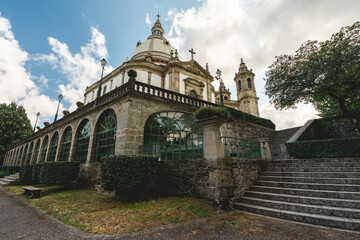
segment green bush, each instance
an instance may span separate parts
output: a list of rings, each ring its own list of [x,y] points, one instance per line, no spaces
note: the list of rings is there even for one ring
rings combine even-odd
[[[20,168],[20,166],[9,166],[8,168],[8,172],[11,174],[18,172],[19,172]]]
[[[43,163],[36,163],[38,164],[33,164],[32,167],[32,182],[37,184],[40,183],[40,177],[41,169],[43,165]]]
[[[8,171],[4,170],[0,170],[0,178],[2,178],[8,175],[9,175]]]
[[[360,138],[348,138],[346,139],[335,139],[321,140],[301,141],[289,143],[286,143],[287,150],[291,156],[298,158],[322,158],[345,157],[360,157]]]
[[[225,107],[203,107],[198,110],[194,113],[196,119],[204,119],[209,118],[215,116],[222,118],[225,120],[227,120],[230,118],[230,114],[227,108]]]
[[[239,119],[259,125],[273,129],[275,129],[275,125],[271,120],[258,117],[255,116],[229,107],[203,107],[196,111],[194,115],[195,115],[196,119],[205,119],[210,117],[217,116],[222,118],[225,120],[229,121],[233,121],[237,119]]]
[[[32,165],[25,165],[20,167],[19,176],[19,181],[23,184],[31,184],[32,182]]]
[[[41,168],[40,175],[40,183],[42,183],[48,185],[68,185],[71,181],[75,180],[78,174],[80,165],[80,162],[45,162]]]
[[[105,190],[116,191],[118,195],[122,195],[132,199],[140,199],[149,197],[155,194],[157,184],[157,180],[159,164],[158,157],[150,155],[119,155],[117,156],[111,155],[102,157],[101,176],[101,185]]]

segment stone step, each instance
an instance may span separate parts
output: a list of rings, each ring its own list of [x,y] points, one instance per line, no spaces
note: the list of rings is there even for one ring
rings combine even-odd
[[[301,189],[322,190],[343,191],[359,192],[360,190],[360,185],[350,184],[333,184],[313,183],[308,183],[290,182],[286,182],[266,181],[261,181],[259,180],[255,182],[256,185],[261,186],[270,186],[274,187],[291,188]]]
[[[292,195],[303,196],[314,197],[327,198],[348,199],[353,199],[360,200],[360,192],[340,191],[318,190],[305,189],[291,188],[276,187],[266,186],[253,185],[250,189],[251,191],[262,192],[281,194]]]
[[[262,175],[260,176],[280,176],[299,177],[320,177],[339,178],[360,178],[360,172],[275,172],[265,171],[267,172],[262,172]]]
[[[343,184],[360,185],[360,178],[332,178],[312,177],[299,177],[279,176],[260,176],[258,179],[262,181],[267,181],[284,182],[288,182],[309,183],[319,183],[324,184],[322,183],[335,184]]]
[[[314,197],[294,195],[282,194],[263,192],[250,191],[248,190],[245,194],[246,197],[250,197],[255,198],[271,200],[287,202],[305,204],[311,204],[325,206],[333,207],[350,208],[355,208],[360,209],[360,200],[352,199],[346,199],[328,198]]]
[[[360,163],[360,158],[325,158],[317,159],[313,158],[315,159],[275,159],[270,163],[289,163],[294,164],[319,163],[334,163],[339,162],[344,163],[342,162],[355,163]]]
[[[3,178],[10,180],[14,180],[14,181],[19,179],[19,177],[17,176],[6,176]]]
[[[344,218],[340,217],[328,216],[323,215],[298,212],[284,210],[280,210],[266,207],[257,206],[249,204],[241,203],[237,203],[233,206],[239,210],[267,216],[288,220],[292,221],[305,223],[323,226],[329,227],[349,230],[356,231],[360,231],[360,219]]]
[[[321,167],[332,168],[360,168],[360,163],[358,162],[356,163],[352,162],[328,163],[324,162],[322,163],[307,163],[303,164],[283,163],[271,163],[267,164],[267,167],[270,168],[313,168],[313,167],[317,168]]]
[[[282,172],[360,172],[360,168],[342,167],[335,168],[319,167],[294,167],[296,168],[290,167],[267,167],[266,169],[267,171]]]
[[[310,204],[305,204],[295,203],[280,201],[263,199],[248,197],[242,197],[237,203],[242,203],[271,208],[282,210],[298,212],[330,216],[359,219],[360,221],[360,209],[352,208],[347,208],[335,207],[325,206]]]

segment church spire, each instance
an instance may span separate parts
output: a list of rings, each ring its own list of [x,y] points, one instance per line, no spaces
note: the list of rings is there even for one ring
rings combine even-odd
[[[151,30],[152,31],[152,35],[150,37],[156,36],[161,37],[163,37],[164,31],[160,22],[160,17],[159,13],[155,16],[157,16],[157,19],[154,25]]]

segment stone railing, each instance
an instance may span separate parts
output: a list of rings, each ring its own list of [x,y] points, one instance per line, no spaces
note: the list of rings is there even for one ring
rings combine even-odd
[[[134,89],[136,92],[145,93],[145,94],[154,96],[166,99],[167,100],[174,101],[179,103],[186,104],[197,107],[217,106],[219,105],[210,102],[195,98],[182,94],[168,90],[154,86],[140,82],[136,81],[134,85]]]

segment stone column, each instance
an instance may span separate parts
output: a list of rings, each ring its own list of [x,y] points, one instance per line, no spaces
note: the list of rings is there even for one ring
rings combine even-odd
[[[224,209],[229,209],[229,203],[233,190],[234,182],[230,166],[225,158],[223,146],[221,141],[220,126],[226,121],[218,117],[212,117],[207,119],[201,120],[199,122],[204,129],[203,144],[204,155],[205,161],[210,169],[209,174],[208,186],[207,190],[206,197],[214,202],[215,204]]]
[[[259,139],[258,139],[260,146],[261,154],[261,158],[264,160],[270,160],[272,159],[271,154],[270,148],[269,145],[269,139],[267,138],[261,138]],[[265,148],[265,149],[263,148],[264,146]]]

